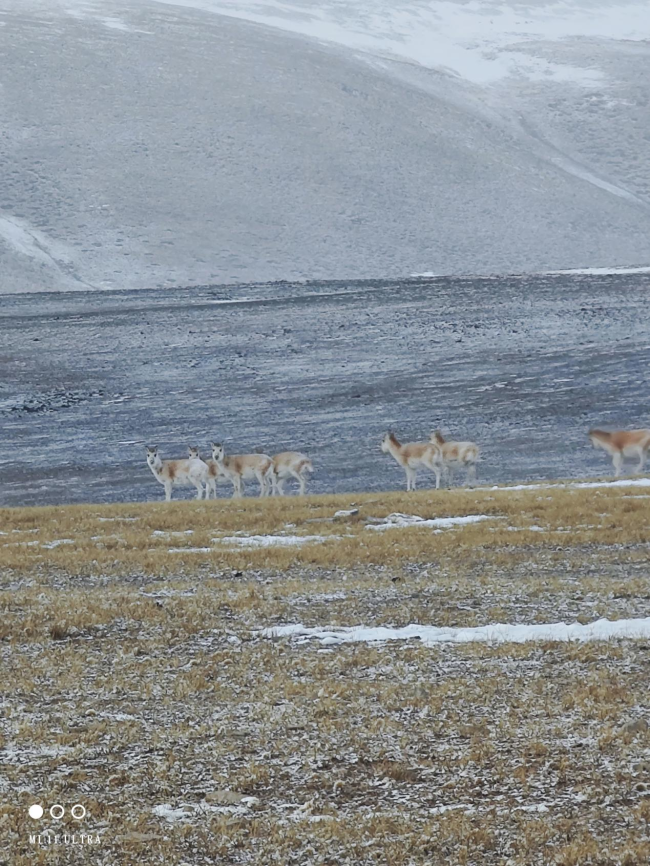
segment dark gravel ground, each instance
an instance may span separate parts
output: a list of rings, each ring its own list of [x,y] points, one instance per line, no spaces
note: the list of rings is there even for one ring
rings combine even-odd
[[[475,439],[484,449],[478,479],[493,482],[598,474],[609,470],[605,457],[589,448],[585,433],[590,426],[646,426],[650,343],[646,312],[650,275],[567,275],[267,284],[150,291],[0,296],[0,505],[23,505],[162,498],[162,489],[151,476],[144,459],[144,443],[159,445],[164,456],[183,456],[188,444],[224,440],[231,451],[302,449],[311,454],[315,468],[312,492],[385,489],[403,484],[403,471],[378,449],[382,433],[391,426],[405,441],[426,437],[436,425],[453,437]]]

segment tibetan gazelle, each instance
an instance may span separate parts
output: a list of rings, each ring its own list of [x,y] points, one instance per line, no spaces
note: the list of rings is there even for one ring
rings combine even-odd
[[[233,484],[233,497],[241,497],[244,489],[244,481],[251,478],[256,478],[260,486],[260,498],[269,495],[269,488],[272,482],[271,474],[273,470],[273,463],[269,456],[262,454],[232,455],[226,457],[223,445],[216,443],[212,443],[212,457],[222,474],[226,476]]]
[[[164,486],[166,501],[170,501],[173,486],[180,485],[194,485],[197,491],[197,499],[202,499],[205,485],[208,479],[208,467],[200,457],[198,448],[189,447],[189,455],[187,459],[180,459],[162,460],[158,453],[158,447],[146,447],[147,462],[156,479]]]
[[[384,453],[388,453],[404,468],[406,475],[407,491],[416,489],[416,478],[417,470],[421,467],[426,467],[436,475],[436,489],[440,488],[440,479],[443,467],[443,463],[441,449],[435,444],[430,442],[401,444],[392,432],[387,432],[384,437],[381,444],[381,449]]]
[[[444,468],[451,484],[453,469],[457,467],[465,468],[467,473],[467,483],[471,486],[476,480],[476,464],[479,458],[479,448],[475,443],[468,441],[446,441],[440,431],[436,430],[431,435],[430,440],[439,446],[442,452]]]
[[[305,495],[307,475],[313,471],[311,460],[303,453],[292,451],[277,453],[272,459],[273,467],[272,481],[273,485],[273,491],[275,495],[284,495],[284,485],[286,480],[292,477],[299,482],[299,495]]]
[[[638,458],[638,463],[634,471],[640,474],[643,470],[650,445],[650,429],[638,429],[627,431],[622,430],[609,432],[596,429],[591,429],[588,434],[594,448],[602,448],[611,456],[616,478],[621,474],[624,458]]]
[[[229,480],[227,476],[220,470],[219,465],[214,459],[209,458],[205,461],[208,471],[208,475],[206,483],[206,498],[210,498],[210,492],[212,496],[215,500],[217,497],[217,490],[216,486],[219,478],[223,477]]]

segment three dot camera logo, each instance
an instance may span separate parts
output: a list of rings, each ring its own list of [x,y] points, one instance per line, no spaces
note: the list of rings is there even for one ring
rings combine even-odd
[[[83,804],[77,803],[68,808],[60,804],[53,804],[46,810],[42,805],[35,803],[28,808],[28,815],[33,821],[50,820],[54,822],[60,822],[69,816],[76,825],[73,829],[67,829],[62,832],[56,832],[51,825],[48,829],[37,833],[29,833],[29,840],[30,844],[41,846],[54,845],[77,846],[95,845],[101,843],[98,833],[80,832],[81,828],[79,822],[83,821],[87,814],[87,810]]]

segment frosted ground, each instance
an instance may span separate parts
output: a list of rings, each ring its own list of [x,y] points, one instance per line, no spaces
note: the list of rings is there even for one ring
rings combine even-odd
[[[101,837],[91,856],[95,864],[154,863],[292,864],[296,866],[461,864],[472,866],[639,866],[648,862],[650,728],[647,695],[650,610],[646,484],[499,490],[366,494],[280,499],[5,509],[0,512],[0,657],[5,674],[0,732],[0,836],[14,866],[27,866],[55,853],[29,843],[28,833],[71,829],[72,821],[31,821],[26,810],[33,803],[83,803],[89,812],[75,829]],[[69,849],[64,863],[88,863],[88,850]]]
[[[647,426],[646,402],[650,348],[647,329],[648,274],[568,275],[493,279],[431,278],[416,280],[239,286],[136,292],[5,296],[0,318],[0,505],[159,500],[164,494],[143,460],[145,443],[158,445],[164,457],[183,456],[189,443],[201,445],[205,456],[210,441],[224,441],[231,453],[304,447],[316,467],[310,490],[319,493],[403,488],[404,472],[378,446],[388,426],[407,440],[426,437],[436,425],[454,436],[477,439],[484,452],[477,472],[481,485],[612,473],[610,460],[590,447],[586,433],[591,426]],[[222,483],[219,495],[230,495],[230,486]],[[177,498],[192,495],[194,489],[175,493]],[[421,486],[434,480],[421,475]]]
[[[646,3],[371,2],[289,3],[192,0],[176,4],[157,2],[0,0],[0,49],[3,61],[0,156],[4,168],[0,220],[1,292],[170,286],[270,279],[392,277],[415,273],[489,273],[650,263],[650,174],[647,162],[650,12]]]

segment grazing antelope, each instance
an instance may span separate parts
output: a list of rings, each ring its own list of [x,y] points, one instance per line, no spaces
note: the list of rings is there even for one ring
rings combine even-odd
[[[602,448],[611,456],[616,478],[621,474],[624,459],[636,457],[639,462],[634,471],[639,473],[643,470],[650,445],[650,429],[637,429],[628,431],[622,430],[610,432],[596,429],[591,429],[588,435],[594,448]]]
[[[243,480],[255,477],[258,481],[260,486],[260,498],[269,495],[269,487],[273,470],[273,462],[269,456],[262,454],[234,455],[226,456],[223,445],[216,443],[211,443],[212,457],[222,474],[229,478],[233,485],[233,497],[241,497],[244,489]]]
[[[199,455],[199,449],[191,447],[188,450],[189,455],[187,459],[162,460],[158,453],[158,447],[146,447],[147,462],[156,479],[164,486],[166,502],[171,500],[172,487],[176,485],[194,485],[197,491],[197,499],[202,499],[204,490],[203,485],[207,483],[208,475],[208,468]]]
[[[292,451],[278,453],[272,458],[273,466],[272,482],[273,486],[273,493],[276,495],[284,495],[284,484],[287,479],[291,477],[295,478],[299,484],[299,495],[304,495],[306,487],[307,475],[313,471],[313,467],[310,459],[303,453]]]
[[[418,468],[423,466],[431,470],[436,475],[436,490],[440,485],[440,478],[443,466],[442,453],[440,447],[431,442],[401,444],[392,432],[387,432],[383,438],[380,449],[385,453],[389,453],[404,468],[406,475],[407,491],[416,489],[416,476]]]
[[[479,448],[475,443],[468,441],[446,441],[440,431],[436,430],[431,434],[430,441],[438,445],[441,449],[445,474],[449,477],[450,485],[452,480],[452,470],[457,467],[464,467],[467,472],[467,484],[471,486],[476,480],[476,466],[479,456]]]

